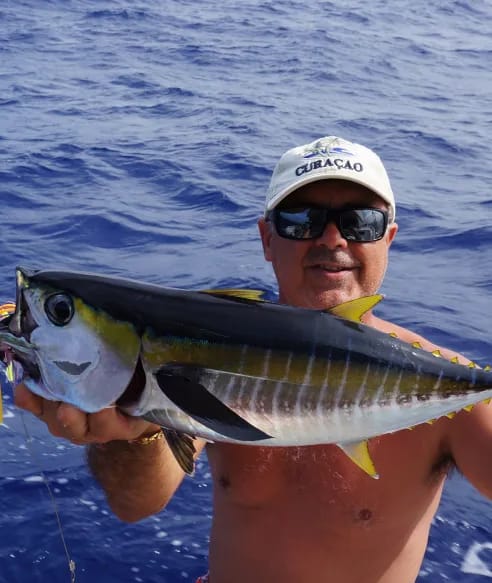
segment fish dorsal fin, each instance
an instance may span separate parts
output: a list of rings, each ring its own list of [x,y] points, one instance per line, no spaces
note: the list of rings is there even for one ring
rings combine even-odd
[[[356,322],[361,322],[362,316],[368,312],[383,299],[384,296],[380,294],[374,294],[376,295],[367,296],[348,301],[326,310],[331,314],[344,319]]]
[[[360,441],[362,442],[342,443],[337,444],[352,461],[360,468],[373,478],[378,479],[379,477],[369,453],[368,448],[368,441]]]
[[[249,300],[259,302],[265,301],[263,298],[265,292],[261,290],[247,289],[223,288],[225,289],[213,289],[199,290],[200,292],[218,297],[222,297],[231,299],[242,300]]]

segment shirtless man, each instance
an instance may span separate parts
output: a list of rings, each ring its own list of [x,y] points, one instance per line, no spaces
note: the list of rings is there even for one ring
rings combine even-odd
[[[490,408],[482,404],[457,416],[369,440],[369,451],[381,477],[376,481],[363,472],[334,444],[297,448],[267,448],[216,443],[206,447],[213,479],[213,517],[209,561],[211,583],[405,583],[415,582],[425,550],[431,521],[437,509],[448,469],[454,464],[484,495],[492,496],[492,417]],[[354,298],[375,293],[381,285],[387,265],[389,248],[397,232],[393,192],[381,161],[370,149],[331,136],[284,153],[274,172],[267,196],[265,216],[258,221],[266,260],[271,262],[278,281],[280,303],[323,310]],[[104,489],[112,509],[122,520],[135,521],[164,509],[184,477],[155,425],[127,417],[112,408],[89,416],[69,405],[45,401],[19,386],[15,403],[44,420],[52,433],[78,444],[88,444],[89,467]],[[385,332],[395,332],[403,341],[419,343],[430,351],[438,347],[413,333],[367,313],[365,323]],[[205,443],[196,440],[197,456]],[[444,358],[455,354],[441,349]],[[352,209],[380,209],[356,212]]]

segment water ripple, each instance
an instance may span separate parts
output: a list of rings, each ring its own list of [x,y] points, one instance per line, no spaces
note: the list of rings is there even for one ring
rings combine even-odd
[[[381,314],[483,363],[490,361],[490,295],[492,291],[492,199],[489,195],[492,99],[490,27],[491,5],[487,0],[439,2],[353,2],[350,6],[323,0],[315,5],[290,2],[197,3],[193,0],[72,2],[20,0],[0,7],[1,86],[0,163],[2,297],[13,297],[15,265],[78,269],[121,275],[181,288],[250,287],[266,290],[268,299],[276,300],[276,287],[270,265],[264,262],[255,222],[261,213],[272,166],[284,149],[323,134],[340,134],[373,147],[386,161],[397,198],[399,233],[392,248]],[[59,491],[62,514],[80,570],[80,582],[96,580],[111,561],[107,581],[193,581],[206,567],[211,491],[208,466],[203,462],[194,480],[187,480],[167,511],[138,525],[123,525],[113,518],[79,457],[34,427],[39,459],[34,463],[22,446],[18,413],[7,403],[9,427],[3,428],[1,493],[9,506],[1,524],[9,534],[0,546],[0,567],[4,580],[67,581],[51,509],[33,466],[46,466]],[[483,545],[490,537],[490,507],[460,478],[450,481],[431,531],[430,545],[419,580],[473,580],[459,568],[472,542]],[[114,547],[124,551],[115,562]]]

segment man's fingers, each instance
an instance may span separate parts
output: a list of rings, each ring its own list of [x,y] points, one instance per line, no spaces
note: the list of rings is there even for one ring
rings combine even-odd
[[[144,432],[151,430],[155,427],[156,431],[159,427],[141,419],[130,417],[124,414],[116,408],[109,408],[97,413],[92,414],[88,417],[89,431],[89,435],[101,442],[115,440],[129,440],[134,439],[139,436]]]
[[[19,384],[15,389],[14,394],[14,402],[16,406],[20,408],[30,412],[38,417],[42,416],[43,412],[43,399],[30,391],[23,384]]]
[[[84,440],[87,433],[87,415],[83,412],[69,405],[55,401],[50,401],[42,398],[34,394],[24,385],[20,384],[15,389],[14,399],[16,406],[33,414],[46,424],[50,432],[57,437],[62,437],[71,440]]]
[[[61,402],[56,411],[56,420],[57,428],[60,437],[64,437],[74,442],[91,440],[88,434],[88,415],[84,412],[71,405]]]
[[[49,401],[34,394],[21,384],[15,388],[15,405],[35,415],[46,424],[49,430],[54,436],[64,438],[76,444],[104,443],[115,440],[132,440],[144,434],[159,430],[159,426],[137,418],[127,416],[113,406],[96,413],[89,414],[71,405],[57,401]]]

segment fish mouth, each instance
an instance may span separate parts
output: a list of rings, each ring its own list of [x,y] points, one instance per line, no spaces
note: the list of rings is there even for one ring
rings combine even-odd
[[[31,337],[32,333],[38,326],[32,314],[23,289],[24,282],[22,273],[18,270],[17,277],[16,302],[12,305],[16,308],[9,314],[0,318],[0,351],[5,352],[5,346],[9,347],[17,356],[20,353],[32,353],[34,350],[34,346],[31,342]]]
[[[13,313],[1,321],[0,326],[0,360],[7,364],[14,360],[22,366],[22,378],[28,377],[36,382],[40,382],[41,378],[40,370],[33,358],[34,354],[34,345],[30,343],[29,339],[12,333],[12,324],[15,320],[16,313]]]
[[[14,363],[20,365],[19,369],[15,369],[14,377],[12,380],[7,372],[7,377],[16,384],[29,379],[33,380],[37,384],[42,384],[42,376],[39,368],[35,361],[32,358],[32,351],[29,352],[24,349],[22,350],[17,350],[11,345],[4,342],[0,341],[0,362],[3,363],[3,367],[8,367]]]
[[[115,404],[121,408],[128,408],[138,403],[144,391],[146,384],[146,375],[140,355],[139,355],[133,375],[127,387],[121,396],[117,400]]]
[[[22,366],[23,372],[23,378],[27,377],[33,380],[34,382],[39,383],[41,382],[41,373],[39,368],[37,364],[28,358],[25,354],[14,351],[14,359]]]

